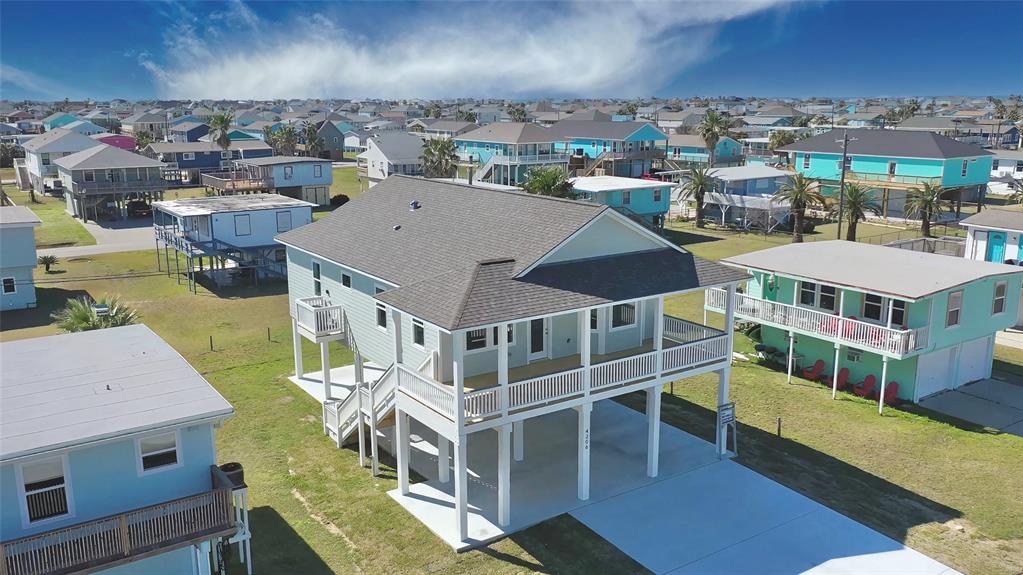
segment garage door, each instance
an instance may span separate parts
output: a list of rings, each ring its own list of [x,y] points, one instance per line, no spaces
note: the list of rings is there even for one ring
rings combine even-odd
[[[959,371],[957,386],[990,377],[990,369],[989,352],[991,345],[991,336],[963,343],[961,347]]]
[[[951,387],[953,368],[952,358],[956,348],[947,348],[922,355],[918,358],[917,369],[916,394],[917,398],[921,399],[927,396],[944,390]]]

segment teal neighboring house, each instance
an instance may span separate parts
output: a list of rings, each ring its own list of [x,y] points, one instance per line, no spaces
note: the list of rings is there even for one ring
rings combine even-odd
[[[18,206],[0,207],[0,280],[2,280],[2,293],[0,293],[0,311],[33,308],[37,305],[33,274],[37,261],[34,228],[41,225],[41,220],[28,208]]]
[[[556,140],[551,130],[534,123],[497,122],[483,126],[454,138],[458,156],[462,162],[474,165],[474,179],[488,182],[514,186],[524,181],[529,170],[537,166],[555,165],[567,168],[569,158],[567,153],[555,149]]]
[[[886,392],[913,403],[932,394],[990,377],[996,332],[1014,326],[1019,311],[1023,268],[862,243],[835,240],[820,242],[791,244],[727,258],[724,263],[747,270],[751,275],[745,292],[734,295],[735,316],[761,325],[762,354],[787,364],[790,373],[809,369],[808,377],[827,378],[835,388],[865,382],[858,390],[860,395],[879,397]],[[706,294],[705,309],[723,312],[727,296],[721,290],[712,290]],[[872,393],[867,393],[870,379],[876,380]],[[813,368],[820,361],[823,369]]]
[[[907,192],[926,183],[943,186],[949,193],[947,198],[974,201],[982,199],[989,181],[993,158],[992,152],[932,132],[916,131],[863,129],[830,131],[777,149],[789,154],[789,163],[798,172],[821,181],[825,195],[837,195],[843,165],[842,146],[843,133],[848,132],[849,141],[845,163],[846,181],[876,190],[876,197],[885,217],[915,218],[917,214],[907,214],[905,208]]]
[[[235,412],[232,406],[169,345],[143,324],[0,343],[0,500],[0,547],[5,575],[100,573],[111,575],[210,575],[219,559],[234,551],[228,544],[238,544],[238,553],[252,574],[247,491],[239,464],[218,466],[214,431]]]
[[[692,167],[704,168],[709,166],[710,159],[709,148],[704,139],[700,135],[680,134],[672,134],[667,141],[665,161],[672,164],[677,170]],[[743,164],[742,144],[730,137],[722,137],[715,146],[715,167],[739,166]]]
[[[81,118],[69,113],[63,112],[56,112],[41,120],[45,131],[49,131],[54,129],[59,128],[80,120]]]
[[[671,194],[674,184],[662,181],[610,176],[575,177],[571,181],[579,199],[606,205],[649,228],[658,229],[663,228],[665,217],[670,208]]]
[[[669,135],[649,122],[565,119],[553,124],[550,129],[556,142],[556,151],[571,155],[569,169],[579,176],[606,175],[637,178],[650,172],[654,161],[664,158],[664,145]]]

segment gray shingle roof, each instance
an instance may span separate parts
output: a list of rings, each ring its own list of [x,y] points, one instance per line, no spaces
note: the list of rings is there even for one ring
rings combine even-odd
[[[648,122],[627,122],[605,121],[568,120],[564,119],[550,126],[549,130],[556,141],[562,141],[574,138],[584,138],[619,140],[623,140],[645,126],[650,126],[660,131],[656,126]],[[667,140],[668,135],[664,134],[663,140]]]
[[[164,167],[164,163],[117,147],[104,144],[100,144],[93,147],[58,159],[53,162],[57,166],[70,170],[85,170],[102,169]]]
[[[553,143],[557,140],[553,133],[548,129],[533,123],[498,122],[490,124],[460,135],[454,138],[458,140],[484,142],[518,144],[523,143]]]
[[[987,277],[1009,274],[1023,274],[1023,268],[994,263],[841,240],[790,244],[726,258],[724,262],[743,267],[816,280],[829,285],[842,286],[914,300]]]
[[[423,140],[420,136],[403,132],[377,134],[369,138],[384,155],[389,161],[417,159],[422,155],[424,145]]]
[[[865,155],[910,158],[943,159],[985,156],[993,154],[976,146],[957,141],[933,132],[922,131],[872,129],[849,129],[848,154],[853,155]],[[785,152],[810,152],[834,154],[842,154],[842,130],[834,130],[800,141],[778,149]]]
[[[994,209],[985,209],[961,221],[960,224],[964,226],[977,226],[1008,230],[1023,231],[1023,212],[1019,211],[1015,211]]]
[[[214,142],[206,141],[198,141],[194,142],[156,142],[152,143],[147,147],[154,153],[200,152],[218,152],[222,149]],[[229,149],[238,149],[242,150],[255,149],[271,149],[269,145],[262,141],[257,139],[251,140],[232,140]]]
[[[57,128],[34,137],[22,146],[26,151],[45,152],[48,146],[59,141],[63,145],[77,146],[82,149],[94,146],[100,145],[89,137],[63,128]]]
[[[231,405],[169,345],[143,324],[0,343],[0,460],[50,451],[113,437],[206,419],[227,417],[234,411]]]
[[[330,163],[329,159],[301,156],[268,156],[270,157],[253,158],[237,160],[238,164],[261,166],[283,165],[301,163]]]
[[[22,206],[0,206],[0,226],[7,224],[13,225],[18,224],[41,224],[40,218],[31,210]]]

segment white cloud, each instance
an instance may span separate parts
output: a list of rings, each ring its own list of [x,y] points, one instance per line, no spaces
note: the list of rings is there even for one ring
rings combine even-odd
[[[60,83],[39,75],[7,64],[0,63],[0,84],[8,84],[19,87],[26,92],[44,97],[55,99],[62,99],[72,94],[67,87]]]
[[[552,6],[529,3],[482,4],[434,3],[430,15],[402,25],[380,18],[382,30],[373,30],[373,40],[328,15],[316,13],[282,22],[266,23],[242,2],[232,2],[227,10],[200,18],[179,16],[164,38],[169,59],[159,63],[146,56],[139,61],[153,75],[161,96],[179,98],[228,98],[347,97],[413,97],[563,95],[625,96],[648,95],[712,51],[718,25],[771,7],[778,0],[728,1],[700,2],[571,2]]]

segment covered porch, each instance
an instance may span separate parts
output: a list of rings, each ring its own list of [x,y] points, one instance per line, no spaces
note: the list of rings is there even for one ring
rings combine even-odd
[[[522,442],[520,453],[509,461],[510,506],[507,524],[502,527],[499,515],[499,452],[500,430],[478,432],[467,436],[468,512],[468,537],[463,540],[459,535],[451,460],[446,452],[438,459],[438,435],[424,424],[411,420],[410,431],[409,465],[426,480],[409,486],[407,495],[397,488],[388,494],[456,551],[463,551],[503,537],[560,514],[584,507],[636,488],[690,472],[720,460],[715,445],[660,422],[660,474],[653,478],[647,474],[649,421],[646,415],[613,401],[598,401],[592,406],[592,430],[589,436],[590,466],[590,498],[580,501],[577,490],[578,430],[578,410],[565,409],[527,420],[521,428]],[[383,430],[383,447],[393,454],[395,427]]]

